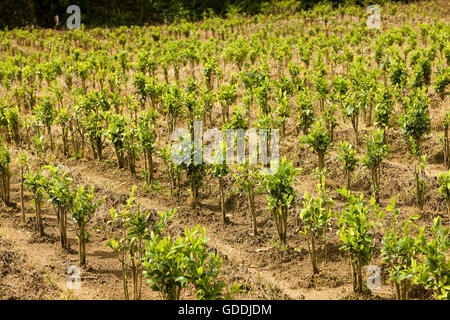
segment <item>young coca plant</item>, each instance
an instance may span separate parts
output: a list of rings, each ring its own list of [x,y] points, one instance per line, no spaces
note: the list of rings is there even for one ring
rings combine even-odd
[[[240,129],[247,130],[249,127],[248,120],[249,120],[246,116],[245,118],[246,112],[245,108],[241,105],[235,105],[234,107],[233,105],[231,117],[228,122],[224,123],[223,129]],[[273,128],[269,125],[264,128],[268,129]],[[271,119],[269,115],[268,118],[270,118]]]
[[[392,85],[400,88],[404,88],[406,84],[408,72],[407,71],[407,66],[399,56],[398,56],[393,59],[393,60],[389,66],[390,72],[390,80]]]
[[[278,100],[278,105],[275,111],[277,115],[278,120],[281,124],[282,128],[282,135],[285,136],[286,130],[286,122],[287,120],[290,116],[291,111],[290,110],[291,106],[289,102],[289,99],[285,92],[281,92],[281,88],[280,90],[280,98],[276,99]]]
[[[159,149],[158,154],[162,159],[166,166],[170,188],[170,195],[173,196],[173,192],[174,188],[177,188],[177,195],[179,195],[181,182],[180,184],[181,176],[181,166],[176,164],[172,160],[171,146],[167,146]]]
[[[218,94],[218,101],[220,102],[222,109],[222,118],[224,125],[229,119],[229,112],[230,106],[236,102],[237,96],[237,88],[235,84],[231,83],[227,84],[224,84],[220,86]]]
[[[350,94],[345,97],[343,101],[343,113],[344,117],[350,119],[354,133],[354,143],[355,147],[357,147],[359,143],[359,115],[361,106],[360,101],[359,103],[355,94]]]
[[[226,156],[227,148],[224,142],[220,147],[211,168],[213,176],[217,178],[219,182],[219,188],[221,208],[222,217],[224,225],[230,222],[228,217],[226,216],[225,205],[225,178],[231,171],[226,162]]]
[[[324,124],[322,120],[318,120],[313,129],[306,137],[305,143],[308,144],[312,151],[316,152],[318,156],[318,166],[320,172],[325,168],[325,156],[328,149],[331,143],[331,140],[329,136],[329,133]]]
[[[315,85],[315,89],[319,98],[320,106],[320,112],[323,112],[324,109],[325,99],[329,91],[327,87],[327,80],[326,75],[322,72],[318,71],[314,76]]]
[[[33,137],[31,141],[31,145],[33,146],[34,152],[38,158],[41,164],[45,164],[46,163],[46,159],[44,158],[45,144],[46,140],[43,134],[38,131],[38,133]]]
[[[3,144],[0,140],[0,191],[2,200],[7,206],[10,202],[10,182],[11,172],[9,167],[11,159],[10,154],[6,147]]]
[[[164,104],[164,109],[163,109],[166,114],[166,120],[168,116],[168,125],[169,135],[171,135],[176,125],[176,121],[182,109],[181,96],[181,92],[176,84],[172,84],[167,87],[166,92],[162,95],[162,99]]]
[[[417,251],[415,243],[415,239],[412,234],[411,227],[417,227],[413,221],[421,217],[417,215],[411,216],[407,221],[399,222],[400,211],[396,206],[395,198],[391,198],[391,203],[387,206],[386,211],[392,213],[393,217],[386,225],[386,229],[381,244],[381,253],[383,257],[383,261],[387,266],[387,270],[389,277],[388,281],[394,284],[396,291],[396,296],[398,300],[404,300],[408,299],[408,295],[412,285],[411,273],[410,268]]]
[[[246,77],[243,77],[244,85],[246,87],[246,91],[249,91],[250,95],[250,100],[254,94],[257,105],[258,104],[260,109],[262,113],[266,114],[270,113],[271,109],[270,103],[271,87],[270,79],[266,76],[263,80],[259,81],[256,79],[250,81],[251,77],[251,73],[247,73]]]
[[[303,67],[301,66],[299,67],[294,61],[290,61],[288,65],[288,69],[291,79],[291,80],[294,85],[294,87],[298,89],[303,86],[303,85],[300,79],[299,78],[300,72],[301,72]]]
[[[297,95],[297,134],[301,130],[305,136],[308,134],[309,130],[315,119],[314,108],[313,102],[309,92],[306,88],[300,91]]]
[[[381,175],[381,165],[388,153],[390,146],[383,143],[384,139],[384,131],[379,130],[377,131],[371,131],[366,137],[367,139],[366,152],[362,160],[364,166],[371,171],[371,178],[372,190],[375,198],[378,203],[380,197]]]
[[[286,95],[289,99],[294,93],[294,85],[291,80],[285,77],[282,77],[278,80],[274,80],[273,83],[276,89],[275,94],[275,99],[279,102],[280,102],[282,97]]]
[[[391,124],[391,117],[394,110],[394,106],[393,95],[387,87],[381,86],[383,87],[379,87],[375,95],[375,110],[374,114],[375,122],[375,126],[385,132],[385,139],[387,135],[387,131]]]
[[[260,144],[259,147],[265,149],[266,154],[269,154],[269,147],[271,143],[273,129],[277,128],[280,124],[278,120],[273,118],[271,113],[265,114],[260,113],[256,119],[253,124],[257,128],[257,133],[261,136],[265,136],[265,145]],[[269,160],[263,160],[266,167],[270,166]],[[247,129],[247,125],[239,128]],[[236,129],[237,127],[233,127]],[[244,125],[244,123],[241,124]]]
[[[185,58],[190,62],[191,70],[191,77],[195,79],[195,66],[199,61],[199,55],[197,49],[198,44],[193,41],[190,40],[186,42],[186,46],[183,53],[184,53]]]
[[[411,94],[413,95],[406,97],[405,104],[406,108],[405,113],[400,116],[399,121],[403,135],[404,135],[407,142],[409,142],[409,137],[413,138],[419,152],[420,152],[420,144],[422,137],[430,132],[429,100],[424,89],[418,89]]]
[[[8,111],[7,105],[2,103],[2,101],[0,101],[0,132],[2,137],[9,143],[11,142],[11,138],[9,133],[8,126],[7,109]]]
[[[337,75],[333,77],[332,85],[333,83],[333,94],[336,98],[336,99],[340,104],[342,108],[342,106],[343,100],[347,94],[349,89],[349,79],[342,75]]]
[[[61,130],[60,134],[63,145],[63,154],[66,156],[70,155],[69,154],[69,132],[71,117],[71,115],[68,109],[68,108],[61,107],[63,108],[58,109],[57,114],[55,120],[56,124],[60,126]]]
[[[360,90],[358,94],[358,98],[362,103],[362,108],[364,116],[365,123],[367,127],[372,126],[372,117],[374,101],[374,97],[377,84],[377,70],[368,69],[368,74],[364,77],[362,82],[360,85]]]
[[[136,94],[138,97],[139,102],[142,110],[143,108],[144,110],[145,104],[149,95],[149,88],[147,84],[148,81],[145,75],[141,73],[136,73],[135,77],[134,78],[133,83],[136,89]]]
[[[119,114],[111,114],[108,118],[108,127],[105,133],[109,141],[113,144],[117,159],[117,163],[120,169],[124,167],[124,140],[125,130],[127,123],[125,117]]]
[[[295,176],[300,172],[300,168],[294,168],[292,161],[288,162],[284,156],[279,162],[277,170],[275,173],[265,176],[262,183],[268,194],[267,198],[268,202],[268,206],[273,216],[279,238],[282,245],[286,245],[287,226],[287,222],[289,210],[296,196],[295,190],[293,189],[292,184]]]
[[[450,271],[449,264],[449,259],[446,255],[450,247],[449,228],[443,228],[440,216],[433,219],[429,234],[425,233],[425,226],[421,227],[415,243],[417,250],[417,255],[412,261],[408,277],[412,279],[412,283],[433,290],[434,296],[440,300],[448,300],[449,294],[450,282],[448,276]]]
[[[435,74],[434,81],[434,87],[435,91],[439,96],[442,100],[444,100],[446,93],[446,89],[448,85],[450,82],[450,68],[448,67],[440,67],[445,65],[444,64],[442,60],[438,65],[438,69]]]
[[[199,193],[203,183],[204,176],[206,172],[206,167],[205,163],[201,162],[199,163],[196,159],[197,154],[199,151],[194,144],[189,155],[189,160],[180,164],[182,168],[186,170],[187,179],[188,179],[191,191],[192,201],[192,205],[195,209],[199,203]],[[191,92],[191,93],[188,92],[184,97],[183,105],[186,107],[187,122],[188,126],[190,141],[192,141],[195,139],[194,132],[194,123],[201,118],[202,111],[199,104],[195,98],[195,94]],[[184,140],[187,137],[183,137]]]
[[[338,106],[331,104],[328,100],[329,106],[324,110],[323,115],[323,119],[325,123],[330,136],[330,140],[332,144],[333,143],[334,137],[334,130],[339,124],[335,114],[337,107]]]
[[[437,217],[433,219],[430,229],[430,236],[425,235],[425,227],[420,228],[416,244],[419,252],[419,256],[417,260],[413,260],[411,268],[413,283],[422,285],[427,289],[433,290],[435,297],[440,300],[448,300],[450,295],[450,279],[448,276],[450,272],[450,262],[448,254],[450,248],[449,229],[442,226],[441,217]]]
[[[86,266],[86,242],[88,242],[90,237],[89,230],[87,230],[87,224],[95,213],[96,209],[101,205],[104,199],[97,201],[94,200],[94,187],[92,186],[86,190],[83,186],[78,186],[73,195],[72,215],[72,219],[75,225],[76,232],[77,238],[79,245],[79,266]]]
[[[206,232],[204,228],[200,228],[199,226],[195,226],[194,228],[190,229],[185,228],[182,239],[183,249],[183,253],[185,264],[185,276],[189,283],[193,285],[197,299],[202,300],[213,300],[222,299],[222,290],[225,286],[225,282],[217,279],[219,275],[222,262],[222,258],[216,253],[210,252],[210,249],[206,246],[209,240],[206,236]]]
[[[429,57],[425,54],[417,61],[417,63],[413,71],[412,78],[411,76],[412,87],[415,88],[420,88],[424,87],[425,91],[426,91],[430,83],[431,75],[431,62]]]
[[[246,60],[249,50],[248,42],[247,40],[243,38],[239,38],[239,39],[233,41],[225,48],[223,52],[223,56],[224,60],[233,62],[238,68],[240,72],[241,70],[245,60]]]
[[[20,141],[20,129],[19,131],[20,126],[18,109],[17,105],[15,108],[9,107],[11,108],[6,109],[6,116],[8,128],[8,132],[9,136],[13,141],[16,145],[18,145]]]
[[[48,200],[52,203],[56,210],[57,223],[60,233],[60,241],[62,249],[69,249],[69,245],[67,235],[67,212],[72,208],[73,194],[69,188],[71,184],[72,180],[68,175],[68,173],[52,165],[50,166],[44,166],[43,169],[48,170],[50,177],[44,187],[45,190],[48,195]]]
[[[136,163],[138,151],[138,131],[134,123],[129,123],[124,133],[124,147],[127,153],[127,158],[128,168],[133,177],[136,177]]]
[[[104,139],[103,138],[105,133],[104,122],[104,115],[95,111],[91,109],[92,110],[86,110],[85,118],[84,116],[83,121],[83,126],[87,134],[93,153],[94,159],[102,160],[103,147],[104,143]]]
[[[367,265],[371,259],[372,255],[373,240],[372,229],[375,223],[370,220],[370,215],[375,214],[379,220],[382,214],[382,211],[379,212],[375,199],[371,197],[370,204],[365,201],[362,193],[358,198],[351,194],[346,188],[337,190],[347,201],[341,212],[336,212],[336,217],[338,221],[339,235],[343,244],[342,249],[349,252],[349,257],[351,268],[351,275],[354,293],[363,293],[363,283],[362,270],[363,266]]]
[[[337,148],[338,152],[337,156],[337,160],[341,163],[345,176],[345,188],[350,190],[352,172],[354,171],[358,161],[356,154],[357,152],[350,143],[346,141],[341,141]]]
[[[145,238],[149,235],[150,231],[147,225],[148,211],[141,209],[141,203],[136,203],[135,192],[135,186],[133,186],[130,195],[122,209],[117,209],[111,208],[110,211],[111,220],[108,221],[108,224],[118,228],[118,232],[114,232],[120,237],[113,237],[105,244],[113,250],[121,264],[122,268],[122,275],[124,294],[125,299],[129,301],[128,276],[131,271],[134,301],[141,299],[143,272],[143,261],[145,249]]]
[[[200,188],[202,187],[203,183],[204,176],[206,172],[206,168],[204,163],[196,163],[194,160],[194,152],[193,150],[190,163],[180,165],[185,169],[190,187],[191,194],[192,200],[192,207],[195,208],[199,205],[200,198],[199,197]]]
[[[40,122],[46,129],[50,139],[51,150],[53,151],[54,147],[53,139],[51,130],[54,119],[55,120],[56,116],[52,102],[50,97],[46,96],[41,98],[39,102],[35,108],[34,108],[33,112],[37,117]]]
[[[197,226],[192,229],[185,229],[183,234],[174,239],[169,236],[162,237],[162,232],[165,228],[168,220],[173,215],[175,211],[173,210],[165,214],[160,212],[160,222],[150,232],[146,243],[145,256],[143,260],[144,274],[152,290],[160,292],[163,298],[167,300],[179,300],[182,290],[190,284],[194,286],[197,299],[205,299],[212,300],[221,298],[221,291],[225,284],[223,281],[217,280],[219,274],[222,261],[219,255],[208,251],[206,244],[209,239],[206,238],[204,227],[199,234],[199,227]]]
[[[159,116],[157,112],[152,109],[146,112],[142,112],[139,118],[138,122],[138,126],[137,130],[139,145],[140,143],[140,148],[144,155],[144,160],[147,182],[148,186],[152,183],[153,179],[153,173],[154,169],[153,160],[153,153],[156,143],[157,134],[155,128],[155,124],[156,120]]]
[[[218,75],[217,74],[218,65],[217,60],[215,57],[206,57],[205,60],[203,69],[203,73],[206,86],[208,90],[208,91],[212,91],[214,87],[213,85],[214,81],[214,76]]]
[[[122,101],[123,101],[127,108],[129,112],[129,115],[130,119],[133,119],[133,122],[136,126],[137,122],[137,118],[138,110],[139,106],[137,101],[134,96],[130,95],[126,95],[128,96],[123,97]]]
[[[301,221],[301,228],[300,233],[304,234],[306,237],[312,265],[313,274],[319,273],[317,251],[316,246],[321,240],[329,225],[332,214],[333,200],[326,194],[325,187],[325,174],[320,174],[320,182],[317,186],[318,197],[311,197],[305,190],[304,196],[303,207],[299,214]]]
[[[439,184],[439,192],[446,201],[447,207],[447,212],[450,218],[450,171],[449,169],[448,173],[441,173],[438,180]]]
[[[236,172],[234,175],[236,185],[240,186],[247,195],[250,215],[252,219],[252,232],[255,237],[258,233],[257,229],[256,216],[255,197],[255,193],[260,192],[260,186],[259,181],[261,181],[261,177],[259,173],[259,169],[254,166],[255,165],[250,165],[249,161],[247,161],[241,165],[235,165]]]
[[[144,87],[146,97],[150,98],[151,106],[152,108],[156,108],[158,105],[161,99],[161,94],[162,96],[164,86],[160,83],[158,79],[157,79],[153,77],[152,78],[146,79],[145,85],[145,89]]]
[[[201,108],[202,106],[203,112],[203,121],[206,126],[206,119],[208,116],[210,126],[212,129],[213,125],[212,112],[214,104],[216,100],[216,96],[214,92],[207,89],[207,88],[203,87],[200,92]]]
[[[35,208],[35,212],[36,220],[35,218],[36,225],[36,229],[40,236],[44,236],[44,228],[41,210],[42,200],[47,182],[45,178],[42,174],[42,168],[34,173],[30,171],[24,174],[24,185],[32,192],[33,196],[33,203]]]

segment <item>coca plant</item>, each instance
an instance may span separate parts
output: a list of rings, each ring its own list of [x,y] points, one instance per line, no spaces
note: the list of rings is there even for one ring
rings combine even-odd
[[[333,200],[326,194],[325,187],[325,175],[323,172],[320,176],[320,182],[317,186],[318,197],[311,197],[305,190],[304,196],[304,200],[302,204],[303,208],[299,214],[301,221],[301,228],[300,232],[306,236],[309,254],[311,259],[313,274],[319,273],[318,262],[317,247],[325,233],[330,223],[330,220],[332,216]],[[323,247],[325,248],[325,242]]]
[[[106,131],[104,127],[104,115],[93,110],[87,110],[85,115],[83,119],[83,126],[87,134],[91,147],[94,159],[102,160],[103,158],[104,136]]]
[[[278,100],[278,104],[276,109],[275,112],[276,112],[278,121],[281,123],[282,131],[282,135],[285,136],[286,132],[286,122],[289,118],[291,112],[290,111],[291,105],[290,105],[288,97],[285,92],[282,92],[280,88],[279,94],[280,93]]]
[[[384,235],[381,242],[381,253],[383,257],[383,261],[387,266],[387,270],[389,277],[388,281],[394,284],[397,300],[407,300],[413,284],[410,269],[417,252],[416,241],[413,235],[412,228],[417,227],[413,222],[421,217],[417,215],[411,216],[407,221],[399,221],[401,212],[396,206],[395,198],[391,198],[390,205],[387,206],[386,211],[392,213],[392,218],[385,223]]]
[[[367,135],[367,139],[366,152],[362,160],[363,165],[370,170],[371,174],[371,178],[372,190],[375,198],[377,202],[379,202],[380,194],[381,179],[382,169],[381,165],[383,161],[387,155],[390,147],[383,143],[384,139],[384,131],[380,130],[376,131],[372,131]]]
[[[67,172],[64,172],[59,168],[52,165],[50,166],[44,166],[43,169],[48,171],[49,177],[44,187],[45,190],[48,196],[48,200],[52,203],[56,210],[57,223],[60,233],[60,241],[62,249],[69,249],[69,246],[67,234],[67,212],[71,210],[73,202],[73,194],[69,188],[72,181]]]
[[[382,211],[379,212],[375,199],[373,197],[368,204],[365,200],[362,193],[358,198],[351,194],[346,188],[338,189],[339,192],[346,200],[344,207],[340,212],[336,211],[336,217],[338,221],[338,225],[339,229],[338,233],[343,244],[342,249],[349,253],[349,260],[351,267],[351,275],[354,293],[363,293],[363,283],[362,270],[363,266],[367,265],[372,257],[373,238],[372,234],[374,223],[369,217],[374,214],[378,219],[381,218]]]
[[[50,140],[51,149],[54,150],[54,146],[51,128],[56,116],[52,102],[50,97],[46,96],[41,98],[37,106],[33,109],[33,113],[37,116],[37,118],[40,122],[46,129],[49,136]]]
[[[449,300],[450,280],[448,276],[450,272],[450,261],[447,254],[450,248],[449,227],[442,227],[441,216],[433,219],[431,226],[427,235],[424,225],[420,228],[416,244],[419,253],[417,259],[413,260],[411,267],[412,278],[414,284],[422,285],[427,289],[433,290],[434,296],[440,300]]]
[[[145,239],[148,235],[150,231],[147,222],[149,212],[141,208],[141,204],[136,202],[135,193],[135,186],[133,186],[130,195],[122,209],[110,208],[110,214],[111,218],[107,223],[113,227],[115,232],[110,240],[105,244],[113,250],[121,264],[124,295],[125,299],[129,301],[128,278],[130,272],[132,283],[134,300],[141,299],[143,278],[143,261],[145,249]]]
[[[148,186],[152,183],[153,179],[154,168],[153,159],[153,154],[156,143],[157,133],[155,128],[155,124],[156,120],[159,116],[152,108],[146,112],[142,112],[139,118],[138,122],[137,133],[141,151],[144,155],[144,162],[146,174],[147,182]]]
[[[162,100],[164,104],[164,109],[163,109],[166,114],[166,119],[168,119],[168,127],[169,135],[171,135],[176,125],[176,121],[182,109],[181,96],[181,91],[176,84],[173,84],[168,86],[165,92],[162,96]]]
[[[124,138],[127,121],[123,115],[117,114],[111,114],[108,118],[108,127],[105,133],[109,141],[113,144],[117,159],[117,163],[119,168],[124,168]]]
[[[328,101],[329,105],[330,106],[326,107],[323,113],[323,119],[329,132],[331,144],[334,140],[334,131],[335,129],[339,124],[335,114],[337,107],[337,106],[332,104]]]
[[[95,195],[93,186],[87,189],[83,186],[78,186],[74,192],[73,197],[72,215],[72,219],[74,223],[78,242],[79,246],[79,266],[86,266],[86,242],[88,242],[90,237],[89,230],[87,230],[87,225],[90,220],[94,214],[96,210],[102,203],[104,199],[97,201],[93,200]]]
[[[213,162],[211,170],[213,176],[217,178],[219,183],[219,188],[221,208],[222,218],[224,224],[228,224],[230,222],[228,217],[226,216],[225,207],[225,182],[226,176],[230,174],[231,171],[226,162],[226,156],[227,148],[224,142],[219,148],[217,152],[215,161]]]
[[[167,172],[170,188],[170,195],[173,196],[173,192],[174,188],[177,188],[177,196],[180,192],[181,167],[181,166],[175,163],[172,159],[172,149],[170,145],[165,147],[161,147],[158,151],[158,154],[166,165]]]
[[[249,211],[252,219],[252,232],[255,237],[258,233],[257,229],[256,216],[255,195],[260,189],[260,183],[261,177],[259,173],[259,169],[253,165],[250,164],[248,160],[241,165],[235,165],[236,171],[234,175],[236,185],[240,186],[247,195]]]
[[[297,134],[301,129],[304,135],[307,135],[311,126],[314,122],[315,118],[313,101],[311,95],[306,88],[300,91],[297,95]]]
[[[343,101],[343,116],[346,118],[350,119],[351,123],[354,133],[354,145],[357,147],[359,143],[359,115],[361,107],[361,103],[359,103],[355,93],[346,96]]]
[[[220,86],[218,93],[218,101],[220,102],[222,109],[222,116],[223,124],[225,124],[229,119],[229,110],[231,105],[236,102],[237,96],[237,88],[235,84],[231,83],[227,84],[224,84]]]
[[[70,155],[69,154],[69,132],[71,124],[70,122],[72,121],[72,116],[68,108],[60,108],[57,112],[55,123],[59,125],[61,129],[61,133],[60,134],[63,145],[63,154],[66,156]]]
[[[388,88],[383,86],[384,87],[379,87],[375,95],[375,110],[374,114],[375,122],[375,126],[385,132],[385,138],[387,135],[387,131],[391,124],[391,117],[394,110],[394,105],[393,96],[391,92],[390,92]]]
[[[435,74],[434,81],[434,87],[435,91],[443,101],[446,95],[446,88],[450,82],[450,68],[448,67],[441,67],[439,66],[444,66],[444,64],[442,60],[438,65],[438,69]]]
[[[205,236],[205,231],[203,227],[200,231],[198,225],[192,229],[185,228],[184,232],[174,239],[169,235],[163,237],[162,233],[166,227],[168,221],[175,212],[174,210],[165,213],[159,212],[160,220],[150,232],[147,238],[143,262],[144,270],[143,274],[146,277],[151,289],[160,293],[164,300],[176,300],[180,299],[182,290],[190,284],[194,287],[197,299],[220,299],[222,289],[225,285],[223,281],[217,279],[219,274],[222,261],[218,254],[207,251],[206,243],[210,240]]]
[[[300,168],[294,168],[292,161],[288,162],[284,156],[277,164],[278,166],[275,172],[264,177],[262,183],[267,193],[268,206],[273,216],[280,242],[284,245],[286,244],[288,214],[291,206],[296,196],[295,190],[293,189],[292,184],[295,176],[300,172]],[[271,167],[276,164],[273,161]]]
[[[318,120],[315,125],[311,132],[306,136],[305,143],[308,144],[312,151],[316,152],[318,156],[318,166],[320,172],[325,168],[325,156],[328,149],[331,144],[331,140],[329,134],[329,133],[322,120]]]
[[[418,89],[413,91],[411,95],[405,99],[405,112],[398,119],[403,134],[407,142],[409,142],[409,137],[413,138],[419,152],[420,152],[420,143],[424,135],[428,134],[430,131],[429,100],[424,89]]]
[[[45,178],[42,174],[42,168],[41,168],[35,172],[28,171],[28,172],[24,174],[24,185],[32,192],[33,196],[33,202],[35,209],[35,215],[36,229],[40,236],[44,236],[44,226],[43,222],[41,209],[42,201],[44,194],[45,186],[47,182]]]
[[[353,147],[349,142],[345,141],[341,141],[337,148],[338,153],[337,155],[337,159],[341,164],[344,172],[345,178],[345,188],[349,190],[351,185],[351,173],[355,170],[358,160],[356,156],[357,151]]]
[[[129,123],[126,127],[124,134],[124,147],[127,154],[127,158],[128,168],[133,177],[136,177],[136,162],[138,154],[138,147],[139,149],[138,140],[138,130],[134,123]]]

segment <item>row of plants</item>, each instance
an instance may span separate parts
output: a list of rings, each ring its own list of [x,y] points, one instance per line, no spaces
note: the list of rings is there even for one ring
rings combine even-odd
[[[344,250],[348,252],[354,292],[363,293],[362,268],[368,264],[376,252],[373,233],[376,227],[383,232],[381,254],[389,275],[389,281],[395,285],[397,299],[407,299],[411,289],[418,285],[432,290],[438,299],[448,299],[448,258],[445,253],[449,247],[448,229],[442,226],[440,217],[435,218],[429,230],[414,223],[421,215],[414,215],[405,221],[400,221],[400,210],[396,209],[394,198],[385,210],[394,216],[382,221],[384,214],[375,198],[365,201],[363,194],[356,196],[345,188],[337,190],[346,203],[341,211],[335,211],[333,198],[327,195],[325,180],[326,170],[316,172],[320,182],[317,187],[317,197],[312,196],[305,192],[299,212],[295,210],[296,193],[293,187],[293,182],[300,169],[296,169],[284,157],[278,165],[277,171],[273,175],[261,176],[257,167],[246,164],[237,167],[236,183],[241,184],[248,195],[254,235],[257,234],[254,209],[254,193],[260,184],[267,192],[268,207],[272,215],[281,244],[286,244],[289,214],[295,211],[300,220],[300,233],[305,236],[314,274],[319,273],[318,262],[318,245],[326,246],[326,234],[330,229],[334,218]],[[150,211],[142,209],[140,204],[135,202],[134,189],[122,209],[111,209],[110,231],[113,236],[107,244],[116,254],[122,266],[125,299],[129,299],[128,286],[128,275],[132,278],[134,299],[141,299],[142,276],[148,277],[153,290],[160,291],[166,299],[179,299],[181,289],[191,284],[195,287],[197,297],[203,299],[219,298],[225,284],[217,279],[221,261],[219,255],[207,253],[204,228],[198,235],[198,227],[191,230],[185,229],[184,235],[171,240],[170,235],[163,237],[162,232],[167,226],[168,220],[175,214],[175,210],[159,214],[160,221],[149,225]],[[44,166],[35,172],[30,171],[25,153],[20,153],[21,174],[21,217],[25,219],[23,185],[32,192],[35,212],[36,231],[42,236],[44,232],[41,204],[46,197],[55,209],[62,248],[69,249],[67,238],[67,212],[71,213],[79,245],[79,259],[81,267],[86,264],[86,244],[89,240],[88,223],[103,200],[94,201],[94,188],[73,187],[67,173],[55,166]],[[450,172],[439,175],[439,191],[449,203],[450,197]],[[3,148],[4,159],[9,159],[9,152]],[[9,160],[3,160],[2,167],[8,167]],[[217,165],[216,171],[224,172]],[[209,270],[202,269],[209,265]],[[5,175],[10,176],[9,169]]]

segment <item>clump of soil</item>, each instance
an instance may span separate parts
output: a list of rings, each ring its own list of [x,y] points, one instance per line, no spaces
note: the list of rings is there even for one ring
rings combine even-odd
[[[57,299],[62,295],[53,279],[43,272],[35,269],[23,255],[12,250],[11,245],[0,239],[0,300],[16,300]]]

